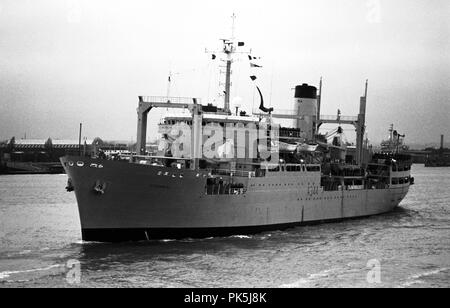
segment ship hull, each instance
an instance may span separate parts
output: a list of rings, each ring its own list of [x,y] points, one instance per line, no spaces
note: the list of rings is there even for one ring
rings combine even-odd
[[[86,241],[113,242],[136,241],[171,239],[201,238],[218,237],[223,237],[235,235],[248,235],[271,231],[284,230],[296,227],[326,223],[339,222],[346,220],[368,217],[374,215],[367,215],[369,216],[352,217],[321,220],[305,222],[296,222],[279,224],[251,226],[227,227],[216,227],[194,228],[189,227],[183,228],[118,228],[82,229],[82,238]]]
[[[320,172],[289,173],[285,172],[265,177],[246,179],[246,193],[232,195],[206,194],[206,181],[208,174],[200,171],[186,170],[78,157],[63,157],[61,161],[74,187],[78,205],[83,239],[87,241],[116,241],[221,236],[236,234],[247,234],[288,228],[300,225],[375,215],[391,211],[399,204],[408,191],[409,184],[399,185],[385,189],[365,189],[326,191],[320,190]]]

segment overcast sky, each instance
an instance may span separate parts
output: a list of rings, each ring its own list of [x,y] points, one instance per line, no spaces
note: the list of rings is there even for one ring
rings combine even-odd
[[[292,109],[293,86],[306,82],[317,86],[321,75],[324,81],[322,114],[335,114],[338,108],[346,115],[356,115],[365,79],[369,79],[367,129],[372,142],[377,143],[383,138],[390,123],[407,136],[407,142],[414,143],[438,142],[441,132],[450,140],[450,55],[450,0],[391,0],[241,1],[182,0],[174,1],[11,0],[0,0],[0,140],[13,137],[78,139],[78,123],[83,122],[83,136],[90,138],[98,136],[108,140],[136,140],[136,111],[138,95],[167,95],[167,73],[173,72],[172,96],[201,97],[203,103],[217,101],[219,76],[217,64],[205,52],[205,48],[214,49],[221,45],[218,39],[230,36],[232,12],[236,14],[236,36],[252,49],[253,55],[261,57],[261,69],[252,72],[245,58],[234,63],[232,97],[242,97],[244,110],[251,111],[254,102],[254,88],[248,76],[255,73],[265,97],[276,109]],[[156,137],[156,126],[162,111],[152,111],[149,121],[149,137]]]

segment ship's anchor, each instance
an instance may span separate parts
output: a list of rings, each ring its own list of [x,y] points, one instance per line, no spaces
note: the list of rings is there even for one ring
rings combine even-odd
[[[99,194],[104,194],[106,187],[106,183],[103,183],[99,180],[97,180],[94,187],[94,192],[98,193]]]
[[[73,187],[72,180],[69,178],[68,177],[67,186],[65,188],[67,192],[70,192],[74,190],[74,185]]]

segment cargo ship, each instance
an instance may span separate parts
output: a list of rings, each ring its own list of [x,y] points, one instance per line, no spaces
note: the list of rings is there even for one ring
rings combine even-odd
[[[164,96],[139,96],[137,111],[137,138],[136,153],[113,160],[105,157],[65,156],[60,159],[68,176],[67,190],[75,192],[78,206],[83,240],[110,242],[136,240],[192,238],[256,233],[264,231],[284,229],[305,224],[324,222],[375,215],[392,211],[405,197],[413,181],[411,175],[411,156],[394,151],[373,153],[365,137],[365,119],[368,82],[360,99],[360,107],[358,116],[341,116],[340,112],[333,116],[321,115],[322,79],[317,87],[303,83],[295,87],[292,110],[284,111],[265,106],[262,91],[255,81],[256,76],[250,76],[259,94],[260,107],[248,114],[236,106],[234,111],[230,109],[231,69],[235,57],[243,54],[244,43],[233,38],[221,40],[220,58],[226,65],[223,106],[201,103],[200,99]],[[148,155],[146,148],[147,114],[155,108],[182,111],[166,114],[158,126],[161,137],[157,155]],[[353,147],[343,139],[343,125],[353,126],[356,131],[356,141]],[[320,133],[322,124],[333,124],[337,128],[327,133]],[[251,53],[247,51],[250,64],[255,67]],[[282,125],[276,122],[288,120],[290,124]],[[215,51],[211,59],[219,57]]]

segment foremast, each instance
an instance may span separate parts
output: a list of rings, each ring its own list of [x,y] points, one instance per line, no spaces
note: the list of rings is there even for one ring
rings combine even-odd
[[[223,46],[220,50],[212,51],[205,50],[207,53],[211,53],[213,61],[216,57],[216,54],[221,53],[225,55],[224,59],[219,59],[225,62],[225,84],[219,83],[224,86],[223,94],[224,96],[224,105],[223,109],[225,113],[231,114],[230,105],[231,87],[232,83],[231,81],[232,67],[234,60],[234,54],[243,54],[241,53],[250,54],[252,51],[238,51],[236,47],[240,47],[244,46],[244,42],[240,41],[236,41],[234,33],[235,29],[235,20],[236,16],[233,12],[232,18],[232,22],[231,37],[227,39],[221,39]]]

